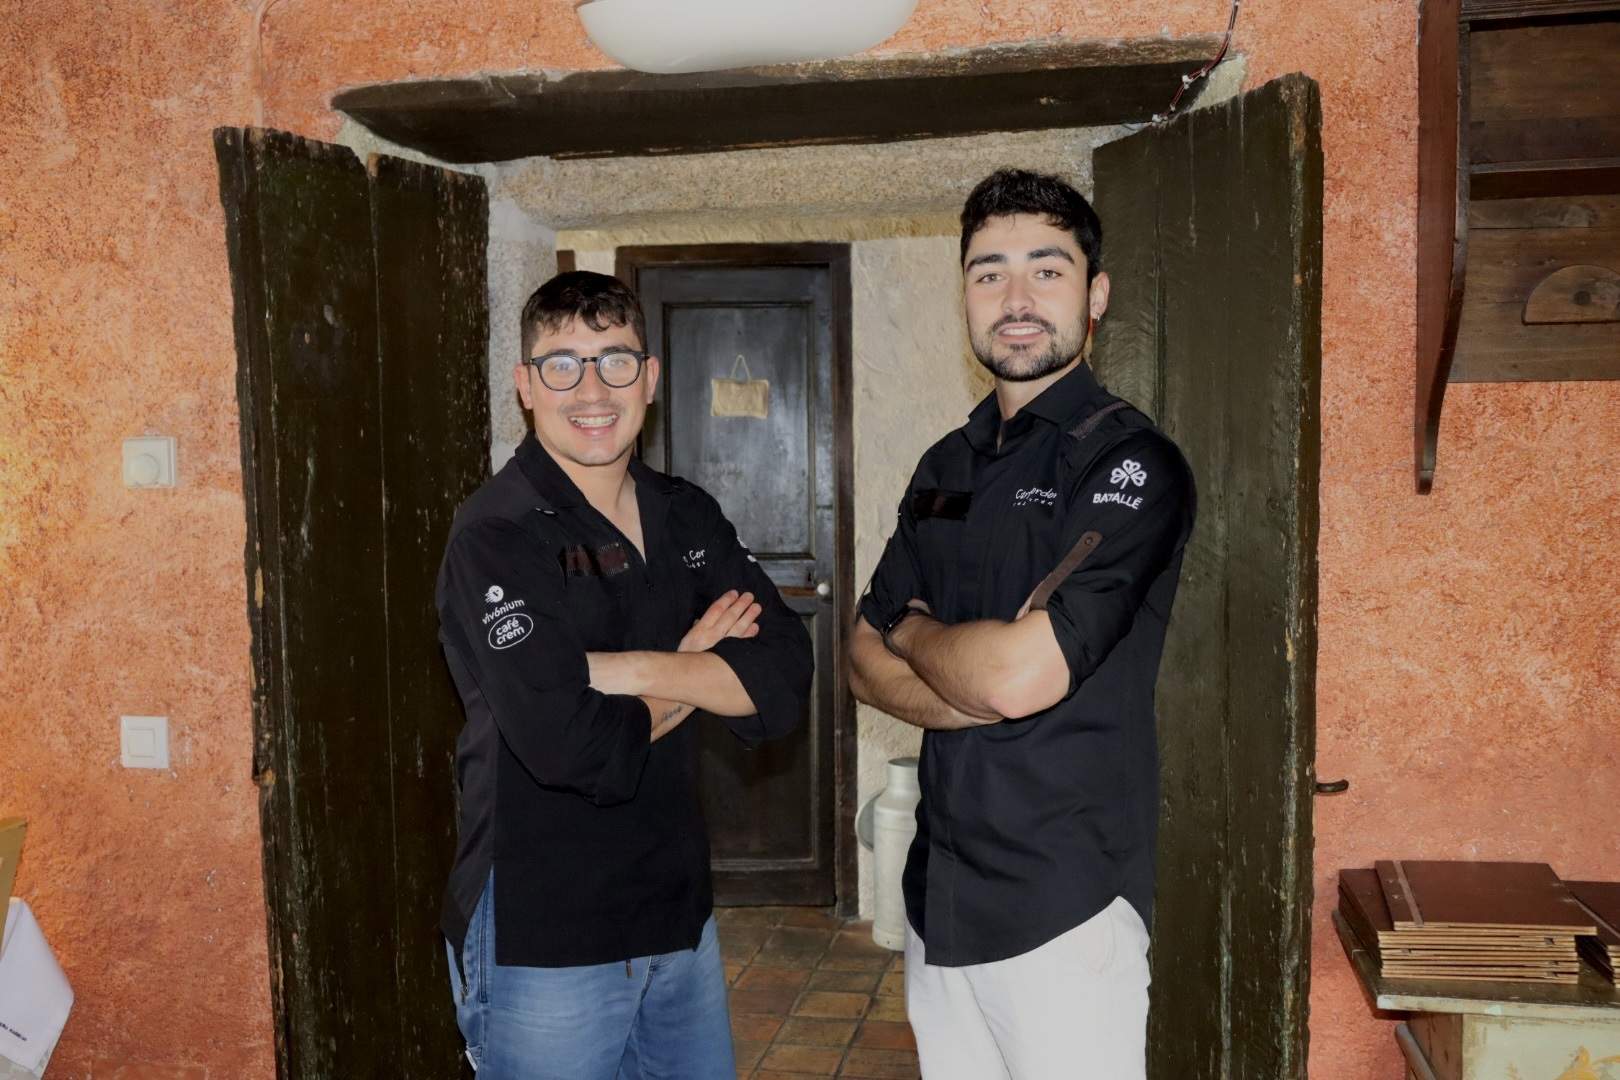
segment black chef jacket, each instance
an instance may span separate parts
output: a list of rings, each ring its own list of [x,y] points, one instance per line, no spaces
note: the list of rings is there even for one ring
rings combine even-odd
[[[497,963],[528,966],[580,966],[694,948],[712,906],[709,849],[694,782],[694,726],[714,720],[698,715],[650,745],[651,716],[639,697],[603,694],[590,687],[586,651],[673,650],[698,616],[727,589],[753,592],[763,608],[756,638],[723,640],[711,650],[731,666],[760,712],[723,721],[747,744],[784,734],[798,723],[807,703],[813,665],[809,636],[706,491],[632,461],[647,558],[583,496],[531,433],[511,461],[459,508],[436,585],[442,645],[467,715],[455,760],[461,800],[459,847],[445,899],[442,929],[459,951],[480,892],[494,869]]]
[[[1157,810],[1157,754],[1153,695],[1163,640],[1195,507],[1193,476],[1178,449],[1141,414],[1107,393],[1083,363],[1002,424],[994,394],[923,456],[900,507],[899,521],[860,605],[867,622],[880,629],[912,598],[923,599],[945,624],[984,619],[1012,620],[1037,590],[1069,669],[1069,685],[1060,703],[1028,718],[966,730],[924,732],[920,771],[921,800],[903,882],[907,913],[933,964],[961,967],[1020,955],[1075,927],[1123,895],[1151,926]]]

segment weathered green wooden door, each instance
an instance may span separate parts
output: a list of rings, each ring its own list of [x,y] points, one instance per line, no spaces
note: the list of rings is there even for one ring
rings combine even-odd
[[[1233,100],[1098,148],[1095,159],[1096,199],[1105,230],[1103,265],[1114,281],[1095,364],[1109,389],[1146,409],[1183,448],[1197,476],[1198,526],[1189,544],[1158,686],[1162,787],[1149,1046],[1150,1075],[1161,1080],[1267,1080],[1305,1075],[1311,876],[1318,499],[1322,168],[1318,87],[1304,76],[1287,76]]]
[[[454,509],[488,473],[487,197],[482,179],[384,157],[363,164],[348,150],[274,132],[222,128],[215,133],[234,289],[255,693],[254,770],[260,789],[278,1073],[283,1077],[452,1077],[462,1069],[437,916],[456,836],[453,753],[462,714],[437,645],[433,582]]]

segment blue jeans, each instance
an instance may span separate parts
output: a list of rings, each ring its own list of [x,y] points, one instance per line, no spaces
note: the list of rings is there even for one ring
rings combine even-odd
[[[493,890],[488,882],[469,924],[459,976],[452,948],[446,943],[458,1023],[480,1080],[732,1080],[736,1075],[724,974],[713,915],[705,922],[697,949],[596,965],[549,968],[496,965]]]

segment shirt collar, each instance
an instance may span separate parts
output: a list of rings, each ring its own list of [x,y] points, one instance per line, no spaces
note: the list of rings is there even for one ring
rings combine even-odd
[[[1098,381],[1087,363],[1083,362],[1039,394],[1008,421],[1006,435],[1015,437],[1028,427],[1030,416],[1068,429],[1111,399]],[[971,411],[963,430],[972,447],[982,453],[994,453],[1003,434],[997,399],[993,391]]]
[[[552,509],[572,508],[588,504],[583,494],[531,431],[524,436],[514,455],[520,469],[537,494]],[[629,470],[639,490],[666,496],[674,489],[669,477],[645,465],[637,455],[630,460]]]

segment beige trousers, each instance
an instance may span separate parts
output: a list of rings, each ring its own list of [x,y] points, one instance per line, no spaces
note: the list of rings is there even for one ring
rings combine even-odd
[[[907,926],[905,950],[905,986],[908,1017],[916,1035],[923,1080],[1144,1080],[1149,975],[1147,930],[1133,907],[1122,896],[1084,923],[1029,952],[1000,961],[959,967],[929,966],[923,941]]]

